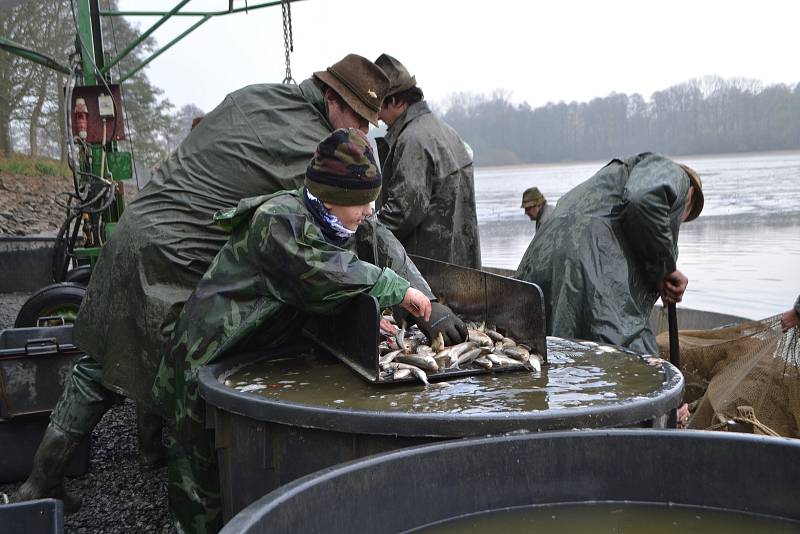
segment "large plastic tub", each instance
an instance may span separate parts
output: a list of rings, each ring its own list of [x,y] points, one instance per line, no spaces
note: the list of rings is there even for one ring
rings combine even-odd
[[[62,392],[66,379],[77,360],[84,355],[73,343],[73,325],[51,327],[14,328],[0,331],[0,418],[7,419],[19,416],[49,413],[55,406]]]
[[[800,521],[797,486],[800,475],[800,441],[747,435],[688,431],[624,430],[598,430],[547,433],[454,441],[392,452],[324,470],[293,482],[261,498],[232,519],[223,530],[224,534],[305,533],[401,532],[469,515],[515,507],[612,502],[628,507],[631,502],[702,507]],[[536,533],[535,523],[527,529]],[[698,516],[709,511],[697,509]]]
[[[60,500],[52,499],[44,499],[3,505],[0,501],[0,532],[4,533],[47,534],[60,534],[64,532],[63,505]]]
[[[18,328],[0,331],[0,452],[0,483],[13,482],[25,479],[30,472],[33,458],[49,421],[49,415],[60,397],[66,380],[74,364],[83,354],[72,342],[72,325],[54,327]],[[83,475],[87,470],[89,463],[89,437],[81,445],[67,468],[67,476]]]
[[[665,421],[665,415],[679,404],[683,388],[683,378],[668,362],[663,364],[664,381],[657,390],[645,397],[611,399],[601,404],[571,408],[519,410],[510,401],[507,410],[502,404],[506,398],[502,392],[491,397],[494,410],[441,410],[371,409],[363,405],[364,394],[351,398],[344,394],[340,403],[317,402],[318,397],[288,401],[242,392],[225,385],[225,379],[245,365],[253,362],[253,355],[243,355],[203,368],[200,372],[201,393],[207,402],[207,422],[214,428],[223,497],[223,514],[226,519],[269,491],[316,470],[376,453],[448,439],[528,431],[635,426],[651,427]],[[323,368],[346,392],[365,387],[361,378],[331,357],[332,362]],[[481,394],[480,386],[463,382],[479,378],[469,377],[450,387],[469,388],[470,393]],[[262,360],[270,360],[285,354],[299,354],[298,348],[261,355]],[[497,381],[520,380],[528,372],[497,375]],[[377,389],[375,396],[390,391]],[[313,371],[316,364],[307,364]]]
[[[13,292],[34,291],[52,282],[53,261],[55,241],[54,237],[8,236],[0,236],[0,292],[6,293]]]

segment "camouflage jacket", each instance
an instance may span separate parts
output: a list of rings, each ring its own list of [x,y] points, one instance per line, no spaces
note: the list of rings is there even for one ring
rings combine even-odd
[[[409,253],[472,268],[481,268],[480,249],[475,199],[472,156],[459,136],[451,127],[433,115],[424,101],[412,104],[390,129],[379,145],[384,183],[378,205],[378,219],[395,234]]]
[[[167,415],[174,415],[180,430],[190,427],[183,418],[202,422],[202,406],[198,406],[196,373],[199,367],[223,355],[279,345],[299,336],[301,327],[309,314],[335,314],[340,306],[359,293],[368,293],[377,299],[381,307],[395,306],[401,302],[410,283],[390,268],[383,268],[361,260],[355,251],[367,242],[353,239],[349,248],[341,248],[328,243],[303,202],[302,189],[242,200],[238,207],[220,212],[217,217],[218,222],[232,231],[230,239],[214,259],[210,267],[183,308],[152,390]],[[381,263],[416,269],[404,254],[393,259],[378,249]],[[371,247],[360,252],[367,257],[372,255]],[[423,291],[431,292],[423,280]]]
[[[677,164],[659,155],[646,153],[623,160],[613,160],[593,176],[564,195],[558,202],[550,218],[535,235],[519,265],[516,277],[539,285],[544,293],[548,335],[606,342],[653,354],[658,351],[648,317],[657,298],[656,282],[676,269],[678,229],[690,182],[688,177]]]

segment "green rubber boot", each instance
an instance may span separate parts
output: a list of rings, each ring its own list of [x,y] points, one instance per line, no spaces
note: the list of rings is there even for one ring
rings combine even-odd
[[[137,404],[137,426],[138,446],[139,450],[138,455],[138,461],[141,469],[146,471],[157,469],[166,465],[166,452],[162,438],[162,431],[163,421],[159,414],[149,411],[145,408]]]
[[[65,513],[70,514],[77,512],[81,506],[81,501],[80,497],[68,493],[64,488],[63,484],[66,467],[80,445],[82,440],[63,431],[51,423],[47,428],[43,438],[34,457],[32,471],[29,477],[20,487],[12,499],[16,502],[46,498],[62,499]]]

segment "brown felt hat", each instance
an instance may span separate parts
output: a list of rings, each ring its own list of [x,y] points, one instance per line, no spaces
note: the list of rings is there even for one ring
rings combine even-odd
[[[326,84],[334,91],[359,115],[378,127],[378,114],[382,102],[389,85],[389,80],[381,69],[364,57],[354,54],[350,54],[324,71],[315,71],[314,76]]]
[[[375,64],[385,72],[390,81],[390,85],[385,96],[388,97],[407,90],[416,86],[416,81],[415,77],[411,75],[403,64],[388,54],[383,54],[376,59]]]
[[[704,197],[702,189],[702,182],[698,174],[691,168],[683,164],[679,164],[689,178],[691,184],[694,188],[693,203],[689,215],[686,220],[686,222],[696,219],[700,214],[704,206]]]

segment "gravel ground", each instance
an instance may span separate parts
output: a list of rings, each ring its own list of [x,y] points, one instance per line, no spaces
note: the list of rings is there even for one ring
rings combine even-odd
[[[166,485],[166,468],[148,472],[140,471],[137,461],[137,452],[135,404],[129,400],[108,411],[92,433],[89,471],[83,476],[69,479],[66,484],[67,489],[82,496],[84,505],[79,512],[65,518],[65,532],[69,534],[110,533],[175,533],[168,509]],[[27,297],[26,293],[0,294],[0,329],[11,328],[19,308]],[[13,494],[20,484],[0,484],[0,493]]]

